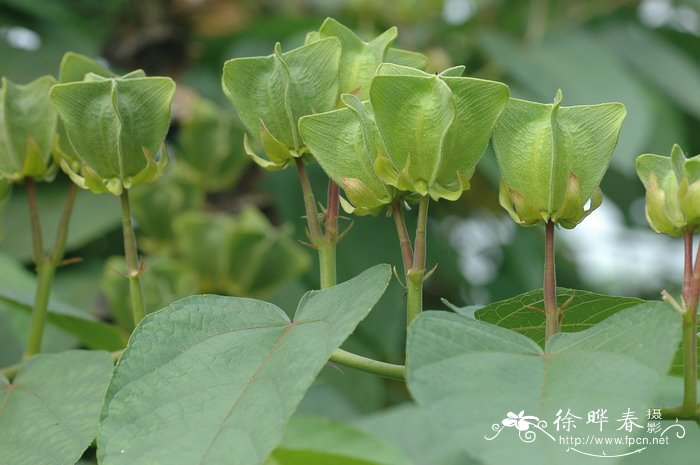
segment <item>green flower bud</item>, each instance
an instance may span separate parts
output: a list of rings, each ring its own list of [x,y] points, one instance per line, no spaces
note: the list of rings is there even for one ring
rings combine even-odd
[[[341,107],[340,94],[351,93],[362,100],[368,99],[371,80],[375,75],[380,64],[386,62],[424,69],[427,63],[426,57],[419,53],[390,48],[397,36],[397,27],[392,27],[368,43],[361,39],[351,30],[334,19],[328,17],[317,32],[312,32],[307,35],[306,43],[312,43],[325,38],[334,37],[340,40],[341,48],[338,83],[338,102]]]
[[[66,134],[80,167],[79,173],[66,161],[62,159],[61,166],[77,185],[97,193],[109,192],[118,195],[135,184],[155,181],[167,162],[167,154],[163,143],[169,126],[171,101],[175,90],[175,83],[168,77],[144,77],[142,70],[119,77],[107,78],[91,73],[87,74],[83,81],[55,85],[50,92],[52,102],[65,126]],[[162,156],[157,160],[158,149],[162,149]]]
[[[88,57],[74,52],[66,52],[63,57],[59,69],[59,83],[64,83],[82,81],[87,74],[91,73],[108,78],[114,76],[109,70]],[[80,160],[71,145],[62,120],[58,117],[57,128],[57,136],[54,141],[52,151],[56,162],[59,166],[63,163],[67,163],[72,172],[79,172],[81,167]]]
[[[478,161],[486,147],[493,128],[508,100],[509,91],[507,86],[501,83],[473,78],[460,77],[464,67],[451,68],[438,75],[429,74],[412,68],[391,64],[382,64],[371,84],[370,99],[378,129],[384,144],[375,159],[375,172],[384,182],[401,190],[424,196],[429,195],[436,200],[440,198],[455,200],[470,187],[469,182]]]
[[[30,177],[37,179],[51,178],[55,173],[55,166],[51,164],[51,147],[53,142],[57,117],[49,98],[49,90],[56,81],[52,76],[43,76],[25,85],[17,85],[3,77],[0,89],[0,178],[6,178],[14,182]]]
[[[354,95],[346,94],[341,98],[346,107],[328,112],[302,117],[299,122],[299,127],[303,140],[323,169],[345,192],[349,201],[341,200],[344,209],[349,213],[354,213],[358,215],[375,214],[393,200],[394,188],[385,184],[374,171],[375,156],[384,148],[375,122],[371,106],[368,101],[363,103]]]
[[[620,103],[608,103],[596,105],[561,107],[562,93],[558,90],[553,104],[544,104],[511,98],[493,133],[493,143],[502,177],[499,198],[501,204],[517,223],[527,226],[553,221],[566,228],[573,228],[602,203],[602,194],[599,185],[606,170],[618,141],[620,129],[626,114],[625,106]],[[590,201],[589,209],[583,207]]]
[[[297,123],[301,116],[332,110],[335,106],[338,89],[338,67],[341,51],[340,41],[335,36],[308,44],[285,53],[281,52],[280,43],[276,44],[273,54],[265,57],[238,58],[227,61],[224,65],[222,84],[224,92],[234,105],[247,132],[243,142],[246,151],[256,163],[267,169],[280,169],[286,167],[292,159],[308,153],[298,132]],[[263,158],[256,154],[249,140],[248,135],[264,149],[268,159]]]
[[[643,154],[638,157],[636,163],[637,172],[646,189],[646,216],[649,224],[654,231],[676,237],[680,236],[686,228],[696,228],[700,223],[700,155],[687,159],[680,147],[676,144],[672,149],[670,157],[651,154]]]

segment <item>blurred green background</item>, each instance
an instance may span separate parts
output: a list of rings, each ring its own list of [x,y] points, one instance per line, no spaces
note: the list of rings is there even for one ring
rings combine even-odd
[[[558,234],[559,286],[656,299],[663,288],[678,292],[682,268],[682,244],[653,233],[645,223],[643,189],[634,172],[634,158],[642,152],[668,154],[675,141],[690,155],[700,152],[700,0],[625,0],[300,0],[274,1],[185,0],[1,0],[0,5],[0,74],[21,83],[45,74],[56,74],[62,54],[70,50],[100,58],[116,72],[142,68],[149,74],[171,75],[179,84],[169,142],[173,162],[164,179],[152,187],[135,193],[139,240],[148,262],[147,299],[151,310],[190,293],[206,291],[265,298],[292,312],[302,292],[318,285],[315,256],[296,240],[304,239],[303,205],[295,171],[291,169],[267,173],[248,163],[241,146],[242,135],[233,110],[220,89],[222,62],[233,57],[269,54],[277,40],[287,49],[302,44],[306,34],[330,15],[369,38],[396,24],[399,29],[398,46],[427,54],[431,72],[459,64],[466,64],[467,75],[507,82],[514,97],[549,102],[561,87],[565,105],[620,101],[629,109],[619,144],[603,185],[605,204],[574,230]],[[490,147],[480,162],[471,189],[457,202],[438,202],[430,207],[429,265],[438,269],[426,284],[426,308],[444,308],[441,297],[459,306],[499,300],[542,286],[543,230],[517,227],[497,204],[497,163]],[[58,300],[78,310],[130,327],[123,308],[125,283],[118,274],[122,248],[117,198],[80,194],[70,232],[68,256],[83,260],[59,270],[54,290]],[[348,419],[407,399],[403,386],[346,370],[327,369],[312,390],[303,409]],[[339,279],[344,280],[377,263],[401,264],[392,220],[381,215],[376,218],[354,218],[354,226],[339,247]],[[401,363],[404,339],[403,290],[396,283],[346,345],[354,351]],[[3,286],[32,291],[29,233],[24,191],[18,185],[4,208],[0,246]],[[15,362],[21,348],[24,318],[4,308],[0,352],[3,364]],[[47,237],[56,220],[67,182],[64,178],[38,188]],[[76,346],[76,339],[52,328],[49,350]],[[315,165],[309,169],[318,199],[324,197],[324,175]],[[241,255],[251,243],[258,247],[254,257]],[[257,271],[252,277],[240,270],[253,263]],[[408,212],[409,229],[416,213]]]

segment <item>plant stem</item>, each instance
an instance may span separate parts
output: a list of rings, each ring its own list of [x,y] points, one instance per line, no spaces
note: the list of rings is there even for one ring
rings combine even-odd
[[[400,199],[394,199],[391,205],[392,216],[394,217],[397,233],[399,239],[402,256],[404,271],[406,275],[411,268],[413,263],[413,252],[410,238],[406,226]]]
[[[295,158],[297,168],[302,189],[308,227],[309,239],[318,252],[319,260],[320,288],[324,289],[335,285],[337,281],[336,272],[336,247],[338,236],[338,229],[337,225],[338,217],[338,186],[329,179],[328,202],[325,225],[326,229],[325,234],[322,230],[315,199],[302,159]]]
[[[425,272],[426,254],[426,235],[428,212],[429,200],[429,196],[425,196],[420,199],[419,203],[418,220],[416,229],[413,260],[411,267],[406,274],[407,298],[407,322],[408,326],[422,311],[423,291],[423,280]]]
[[[330,361],[349,367],[387,378],[401,380],[405,380],[405,366],[392,364],[375,360],[348,352],[342,349],[336,349],[330,357]]]
[[[69,189],[62,214],[57,227],[55,242],[51,251],[48,255],[44,255],[36,198],[34,179],[28,178],[26,183],[31,221],[34,256],[37,274],[37,285],[34,304],[32,311],[28,336],[23,358],[26,359],[40,352],[43,335],[48,312],[48,307],[55,270],[63,258],[70,219],[77,192],[77,186],[72,183]]]
[[[700,248],[699,248],[694,270],[692,265],[693,243],[693,228],[688,228],[684,233],[685,254],[684,281],[683,297],[686,311],[683,317],[683,327],[682,331],[684,360],[684,395],[681,410],[686,415],[697,411],[697,366],[698,362],[697,355],[697,316],[698,300],[700,293]]]
[[[557,304],[556,287],[555,252],[554,230],[555,226],[554,222],[548,221],[545,226],[545,254],[544,277],[544,301],[546,317],[546,340],[560,331],[561,315],[561,310]]]
[[[327,240],[333,243],[337,242],[338,236],[338,224],[339,202],[339,187],[333,180],[329,178],[327,200],[327,206],[325,222],[325,235]]]
[[[312,188],[302,160],[299,158],[295,158],[295,160],[302,190],[310,239],[314,246],[318,247],[319,243],[323,241],[325,238],[322,232],[317,210],[316,203]]]
[[[320,288],[325,289],[333,286],[337,283],[336,270],[336,243],[325,243],[318,246],[318,250],[320,273]]]
[[[124,242],[124,249],[127,275],[129,282],[130,295],[132,308],[132,313],[135,327],[145,317],[145,309],[140,280],[141,271],[132,220],[128,190],[124,189],[120,197],[121,201],[122,223]]]

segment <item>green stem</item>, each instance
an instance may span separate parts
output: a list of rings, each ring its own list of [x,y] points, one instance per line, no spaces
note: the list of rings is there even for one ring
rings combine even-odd
[[[406,274],[407,298],[407,326],[422,312],[423,302],[423,279],[425,274],[426,252],[426,236],[428,212],[429,200],[429,196],[423,196],[419,202],[418,218],[415,237],[413,261],[411,267]]]
[[[313,246],[317,249],[319,258],[320,288],[324,289],[335,285],[337,281],[336,272],[336,257],[338,206],[338,194],[337,186],[330,180],[328,196],[329,205],[326,211],[326,234],[322,230],[315,199],[302,159],[295,158],[297,168],[302,189],[308,228],[309,238]]]
[[[392,364],[375,360],[348,352],[342,349],[337,349],[331,354],[330,361],[332,362],[373,374],[387,378],[401,380],[405,380],[405,366]]]
[[[404,271],[406,275],[412,266],[414,260],[412,247],[409,235],[407,230],[403,213],[403,209],[401,205],[401,200],[397,198],[391,204],[392,217],[394,217],[397,233],[399,239],[402,256]]]
[[[311,185],[302,160],[299,158],[295,158],[295,160],[302,190],[310,240],[314,246],[318,247],[319,243],[325,240],[321,227],[315,199]]]
[[[337,283],[336,272],[336,243],[326,243],[318,246],[318,250],[320,273],[320,288],[325,289],[333,286]]]
[[[684,395],[681,410],[687,414],[697,411],[697,372],[698,368],[697,349],[697,315],[698,301],[700,294],[700,248],[699,248],[694,270],[692,266],[692,254],[693,244],[692,229],[685,232],[685,255],[684,298],[686,311],[683,317],[683,328],[682,332],[684,359]],[[692,276],[688,276],[690,270],[692,270]],[[691,263],[689,271],[688,265],[689,261]]]
[[[560,331],[561,317],[562,315],[561,310],[557,304],[556,287],[555,252],[554,230],[555,226],[554,222],[548,221],[545,226],[545,254],[544,277],[544,302],[546,317],[546,340]]]
[[[26,183],[28,196],[33,240],[34,257],[37,271],[37,285],[34,304],[32,311],[28,336],[23,359],[26,359],[40,352],[48,310],[52,284],[56,269],[63,258],[70,219],[77,192],[77,186],[71,184],[67,196],[62,214],[57,227],[55,242],[51,251],[48,255],[44,255],[35,191],[34,179],[28,178]]]
[[[142,271],[139,261],[135,236],[133,227],[128,190],[124,189],[120,197],[121,201],[122,223],[124,242],[124,248],[127,276],[129,283],[130,294],[134,324],[136,327],[145,315],[145,309],[140,280],[141,271]]]

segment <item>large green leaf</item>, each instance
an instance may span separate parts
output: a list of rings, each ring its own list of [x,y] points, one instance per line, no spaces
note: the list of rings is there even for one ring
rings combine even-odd
[[[325,419],[310,417],[294,417],[289,423],[281,443],[270,457],[275,465],[406,465],[412,463],[408,457],[371,435],[349,426]]]
[[[95,437],[101,407],[112,369],[112,359],[107,352],[68,351],[56,354],[41,354],[27,361],[19,370],[11,384],[4,376],[0,376],[0,463],[10,465],[74,465]]]
[[[544,342],[546,318],[544,314],[538,311],[544,309],[543,291],[539,289],[501,301],[492,303],[480,308],[474,312],[474,317],[479,320],[494,324],[517,332],[526,335],[543,347]],[[557,302],[561,306],[566,303],[561,328],[562,332],[573,332],[587,329],[599,323],[608,317],[621,310],[642,303],[641,298],[610,296],[585,291],[562,288],[557,288]]]
[[[369,433],[387,443],[396,447],[411,458],[411,464],[422,465],[475,465],[479,463],[467,455],[458,445],[456,441],[431,419],[429,414],[423,409],[412,403],[406,403],[391,408],[373,413],[354,422],[353,425],[361,430]]]
[[[271,304],[249,299],[214,296],[196,296],[187,298],[146,317],[135,331],[117,367],[106,397],[98,439],[98,456],[102,465],[177,465],[206,464],[259,465],[279,442],[286,424],[302,397],[332,353],[349,335],[382,295],[389,281],[390,269],[385,264],[370,269],[349,281],[325,290],[307,293],[302,299],[292,322],[284,311]]]
[[[575,434],[583,436],[598,433],[598,424],[585,424],[588,412],[606,408],[610,419],[604,434],[622,437],[632,433],[616,430],[620,425],[617,421],[628,408],[642,418],[653,402],[656,388],[668,369],[679,339],[680,318],[670,306],[660,303],[644,303],[617,313],[592,328],[576,333],[561,333],[550,340],[545,351],[530,339],[515,332],[463,316],[438,312],[425,312],[410,326],[408,340],[407,382],[413,397],[473,455],[489,464],[519,463],[544,465],[590,463],[590,458],[576,453],[560,443],[558,436],[570,436],[571,432],[555,429],[557,410],[570,411],[579,418]],[[520,412],[530,416],[529,432],[508,427],[507,413]],[[604,448],[607,455],[626,453],[628,447],[611,445]],[[603,453],[594,447],[579,447],[585,452]]]

